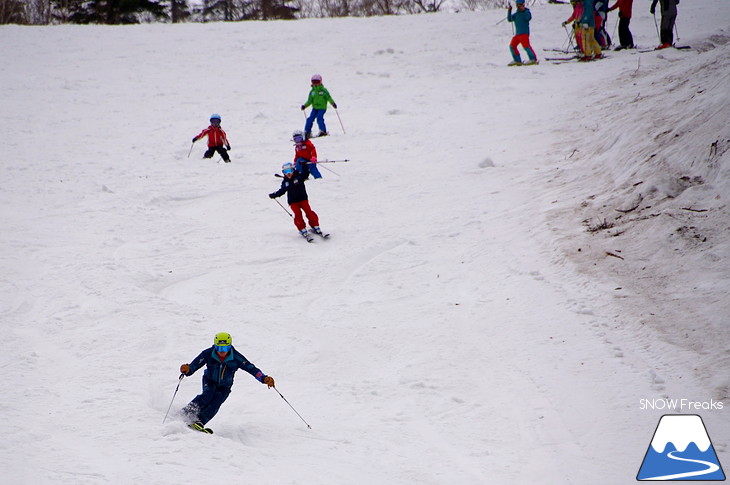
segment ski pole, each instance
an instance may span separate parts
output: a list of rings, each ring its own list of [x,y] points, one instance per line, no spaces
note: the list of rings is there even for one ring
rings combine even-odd
[[[192,142],[191,145],[189,152],[187,156],[189,158],[193,148],[194,144],[194,142]]]
[[[505,17],[496,23],[495,22],[495,26],[498,25],[507,20],[507,17]]]
[[[346,132],[340,116],[338,111],[335,107],[335,111],[342,129],[343,130],[343,134],[346,134]]]
[[[320,164],[321,163],[335,163],[348,162],[351,160],[347,159],[335,160],[331,160],[325,159],[327,160],[318,160],[316,163]],[[308,162],[310,163],[314,163],[315,162]]]
[[[178,383],[174,392],[173,397],[163,420],[163,424],[164,424],[169,413],[175,397],[178,391],[181,381],[185,376],[186,375],[181,373],[179,379]]]
[[[573,34],[569,31],[568,30],[567,26],[563,26],[566,33],[567,41],[574,53],[576,49],[574,45],[572,40]],[[567,46],[565,50],[567,54]]]
[[[307,426],[309,429],[313,429],[311,427],[304,419],[289,402],[278,390],[276,387],[273,387],[280,396],[289,406],[297,415]]]
[[[289,216],[293,218],[293,214],[290,213],[277,199],[273,199]]]
[[[333,170],[325,166],[322,167],[322,168],[338,176],[338,177],[341,175],[339,174]]]
[[[661,42],[661,35],[660,35],[658,26],[655,13],[652,13],[653,15],[655,26],[655,27],[660,44]]]

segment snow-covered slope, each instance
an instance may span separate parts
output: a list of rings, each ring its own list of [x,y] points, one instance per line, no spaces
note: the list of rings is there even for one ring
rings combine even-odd
[[[212,483],[230,479],[259,484],[632,484],[662,410],[641,410],[640,399],[669,397],[727,402],[725,408],[701,411],[721,463],[728,462],[728,318],[729,313],[728,106],[730,17],[721,0],[681,4],[678,28],[693,51],[615,52],[601,62],[507,68],[510,31],[501,11],[381,18],[187,25],[0,27],[6,60],[0,78],[2,233],[0,241],[0,366],[6,379],[0,407],[7,429],[0,446],[0,464],[9,483],[136,484]],[[309,430],[275,392],[239,372],[231,395],[211,424],[214,437],[191,432],[177,419],[160,424],[176,388],[179,364],[190,361],[220,330],[232,333],[235,347],[277,381],[277,388],[313,427]],[[321,72],[340,109],[326,114],[332,137],[314,140],[321,159],[351,159],[328,167],[322,180],[308,182],[311,203],[333,239],[306,244],[296,233],[290,218],[266,195],[279,186],[272,174],[294,154],[288,137],[304,123],[300,109],[312,73]],[[570,15],[568,5],[533,6],[532,42],[541,57],[566,41],[559,23]],[[201,159],[202,144],[189,145],[213,111],[221,114],[233,148],[231,165]],[[631,30],[642,47],[656,44],[653,20],[637,3]],[[200,391],[200,374],[183,380],[172,407],[177,410]]]
[[[575,197],[555,214],[557,234],[569,234],[564,216],[573,224],[578,217],[591,234],[582,233],[580,238],[564,237],[563,253],[582,270],[617,284],[616,298],[623,300],[622,308],[632,309],[633,319],[624,313],[618,325],[634,336],[638,327],[648,326],[647,342],[655,340],[656,334],[678,348],[703,356],[695,367],[695,377],[709,382],[715,399],[728,399],[727,373],[718,370],[730,368],[728,317],[730,313],[730,275],[726,263],[730,257],[728,206],[726,194],[730,193],[730,129],[724,120],[730,109],[728,35],[718,34],[692,43],[700,50],[688,58],[675,50],[636,60],[636,69],[622,74],[615,81],[623,87],[596,105],[600,118],[577,125],[598,135],[593,145],[567,144],[562,151],[566,154],[558,180],[572,180]],[[673,374],[671,361],[666,370]]]

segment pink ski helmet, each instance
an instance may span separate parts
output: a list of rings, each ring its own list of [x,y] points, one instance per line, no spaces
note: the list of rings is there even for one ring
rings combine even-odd
[[[321,83],[322,81],[322,76],[318,74],[314,74],[311,78],[311,82],[314,83]]]

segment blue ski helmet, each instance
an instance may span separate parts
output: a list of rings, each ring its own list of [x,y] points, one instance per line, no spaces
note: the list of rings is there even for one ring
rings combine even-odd
[[[292,163],[288,162],[282,165],[282,173],[285,175],[289,174],[294,172],[294,166]]]
[[[213,113],[210,117],[210,121],[217,120],[219,121],[217,122],[221,122],[221,117],[219,114],[215,113]]]

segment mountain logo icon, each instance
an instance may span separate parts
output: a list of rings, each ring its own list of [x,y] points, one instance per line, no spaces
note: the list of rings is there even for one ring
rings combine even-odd
[[[664,415],[660,419],[637,476],[637,481],[724,481],[726,477],[717,457],[713,446],[701,417],[697,415]]]

